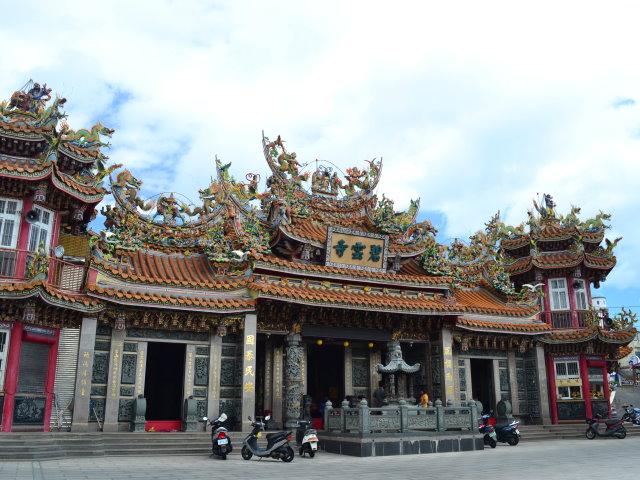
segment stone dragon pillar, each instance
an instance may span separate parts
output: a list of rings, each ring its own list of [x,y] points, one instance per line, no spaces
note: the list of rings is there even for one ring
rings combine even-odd
[[[300,417],[301,402],[303,391],[303,382],[302,374],[303,370],[302,365],[304,360],[303,356],[304,350],[300,344],[301,338],[300,334],[296,333],[292,333],[286,336],[286,343],[285,348],[286,356],[284,368],[284,375],[285,391],[283,408],[284,412],[285,428],[292,428],[296,427],[296,422]]]

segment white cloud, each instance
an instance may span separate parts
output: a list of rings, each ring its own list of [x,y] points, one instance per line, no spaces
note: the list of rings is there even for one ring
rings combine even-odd
[[[640,231],[636,217],[640,171],[640,107],[636,103],[614,108],[619,99],[640,99],[640,64],[634,61],[640,34],[636,24],[640,9],[636,2],[538,2],[530,4],[508,1],[466,2],[361,2],[198,2],[194,1],[108,2],[93,10],[84,2],[59,2],[42,18],[23,14],[43,7],[0,0],[0,12],[8,19],[0,33],[2,43],[0,97],[6,98],[30,78],[45,83],[68,98],[67,110],[72,128],[87,127],[99,120],[117,129],[111,154],[113,162],[123,163],[144,180],[145,194],[176,190],[193,199],[215,173],[213,155],[233,163],[232,174],[241,179],[249,170],[267,177],[260,144],[261,130],[271,136],[282,135],[303,160],[326,159],[345,169],[375,157],[384,157],[384,174],[379,190],[403,206],[419,195],[423,209],[443,211],[448,222],[444,237],[466,236],[478,229],[499,209],[508,223],[521,223],[536,193],[552,193],[562,213],[573,204],[582,206],[584,215],[593,215],[600,209],[612,213],[615,233],[625,237],[619,248],[619,264],[607,283],[617,288],[639,283]],[[111,105],[124,99],[116,110]]]

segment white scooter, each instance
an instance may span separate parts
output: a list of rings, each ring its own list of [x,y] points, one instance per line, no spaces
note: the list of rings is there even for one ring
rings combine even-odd
[[[310,428],[311,422],[307,420],[298,420],[297,423],[298,427],[296,433],[296,442],[301,456],[308,454],[310,458],[314,457],[318,447],[318,443],[317,430]]]
[[[228,434],[228,430],[221,425],[227,418],[227,414],[222,413],[218,418],[209,422],[209,424],[212,428],[212,433],[211,437],[212,445],[212,454],[220,456],[222,460],[226,460],[228,454],[232,452],[232,445]],[[207,422],[209,419],[204,416],[203,421]]]
[[[244,440],[241,452],[242,458],[246,460],[251,459],[254,455],[258,457],[269,457],[282,460],[287,463],[293,460],[295,453],[293,448],[289,444],[290,439],[292,441],[291,432],[283,432],[266,434],[267,442],[266,448],[260,448],[258,445],[258,439],[262,434],[262,432],[265,428],[265,424],[271,417],[267,416],[264,422],[257,420],[254,422],[249,416],[248,418],[253,428]]]

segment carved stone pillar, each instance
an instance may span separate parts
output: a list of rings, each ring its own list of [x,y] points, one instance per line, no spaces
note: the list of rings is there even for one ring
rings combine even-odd
[[[251,431],[251,423],[248,419],[248,416],[255,416],[256,366],[257,342],[257,336],[256,332],[257,326],[257,316],[254,314],[245,314],[245,320],[244,337],[242,387],[242,410],[241,414],[242,424],[242,431]]]
[[[264,360],[264,386],[263,384],[264,394],[263,407],[265,411],[272,411],[272,419],[273,417],[273,400],[272,396],[273,388],[273,342],[268,338],[265,343]]]
[[[273,393],[272,408],[273,412],[272,419],[278,426],[282,425],[283,417],[283,349],[282,345],[274,345],[273,350],[273,368],[272,385]]]
[[[348,347],[344,347],[344,387],[345,397],[350,396],[354,394],[353,388],[352,357],[352,349],[349,345]]]
[[[79,344],[73,414],[71,431],[76,432],[88,432],[89,403],[90,401],[92,370],[94,355],[97,322],[97,318],[85,317],[82,321]]]
[[[455,390],[454,386],[453,369],[452,340],[452,335],[450,329],[443,328],[441,334],[442,362],[442,397],[443,403],[450,399],[453,400],[455,395],[454,394]]]
[[[126,330],[123,328],[114,328],[112,331],[109,367],[109,374],[107,388],[107,393],[105,407],[105,413],[103,431],[108,432],[117,432],[119,424],[120,389],[122,362],[122,355]],[[120,315],[116,322],[117,327],[124,324],[124,318]]]
[[[221,353],[222,349],[222,338],[220,335],[212,333],[210,336],[209,348],[210,346],[209,369],[209,385],[207,411],[207,416],[210,418],[216,418],[219,416],[220,392]]]
[[[285,428],[292,428],[296,427],[296,422],[299,418],[301,405],[303,383],[302,374],[303,370],[302,366],[304,349],[300,344],[301,336],[294,333],[286,336],[286,351],[285,370],[284,374],[285,380],[284,410],[285,424]]]

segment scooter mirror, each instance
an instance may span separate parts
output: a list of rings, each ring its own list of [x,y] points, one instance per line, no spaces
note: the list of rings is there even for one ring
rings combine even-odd
[[[227,417],[226,413],[223,413],[221,416],[220,414],[219,421],[222,422],[226,421]]]
[[[249,416],[247,417],[249,421],[253,421],[252,420],[251,416]]]
[[[271,415],[267,415],[264,419],[265,421],[269,421],[271,417],[269,416]]]
[[[206,421],[204,422],[208,421],[208,419],[206,416],[202,418],[202,421]]]

